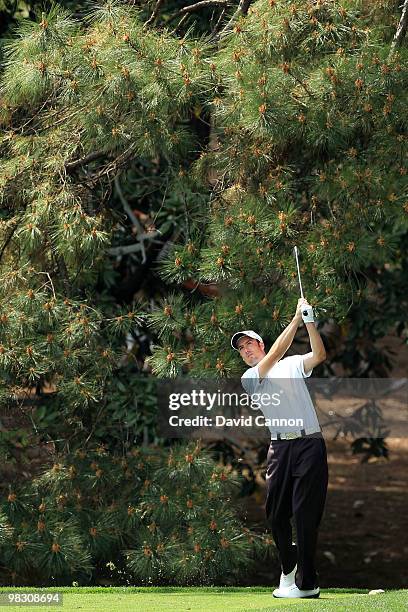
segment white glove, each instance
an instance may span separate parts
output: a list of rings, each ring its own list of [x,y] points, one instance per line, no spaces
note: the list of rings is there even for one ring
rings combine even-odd
[[[301,307],[302,319],[304,323],[314,322],[314,318],[313,307],[308,304],[306,304]]]

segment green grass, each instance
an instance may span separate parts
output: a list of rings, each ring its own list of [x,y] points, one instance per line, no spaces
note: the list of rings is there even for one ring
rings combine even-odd
[[[352,589],[322,589],[318,600],[281,600],[272,597],[272,587],[193,587],[189,588],[173,587],[65,587],[61,588],[53,587],[44,590],[49,593],[58,591],[63,593],[63,606],[6,606],[5,610],[37,612],[44,610],[69,612],[73,611],[90,612],[157,612],[174,610],[176,612],[192,611],[201,612],[244,612],[249,611],[266,612],[277,609],[281,612],[287,610],[293,612],[301,607],[306,611],[318,610],[320,612],[379,611],[408,611],[408,590],[388,591],[382,594],[368,595],[368,590]],[[0,593],[15,591],[36,591],[40,589],[1,587]]]

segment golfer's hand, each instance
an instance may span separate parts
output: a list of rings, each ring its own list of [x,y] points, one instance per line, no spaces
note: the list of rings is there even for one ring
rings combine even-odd
[[[302,312],[301,312],[303,304],[308,304],[306,298],[299,298],[297,305],[295,316],[294,318],[299,322],[303,321],[302,320]]]

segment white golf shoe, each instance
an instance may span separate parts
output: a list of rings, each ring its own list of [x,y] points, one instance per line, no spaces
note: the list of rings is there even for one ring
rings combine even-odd
[[[281,573],[280,581],[279,586],[279,590],[282,589],[286,588],[290,586],[295,583],[295,576],[297,569],[297,564],[296,564],[293,570],[288,574]]]
[[[279,598],[318,598],[320,594],[320,590],[319,586],[314,589],[306,590],[302,590],[297,587],[295,583],[287,587],[278,588],[273,591],[273,596]]]

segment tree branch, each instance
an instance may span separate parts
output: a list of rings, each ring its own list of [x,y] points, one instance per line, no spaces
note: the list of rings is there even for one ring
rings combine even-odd
[[[162,232],[157,231],[150,232],[141,234],[138,238],[138,240],[136,243],[129,245],[113,247],[109,248],[108,251],[109,255],[119,256],[140,251],[144,252],[144,240],[151,241]],[[142,263],[147,260],[145,256]]]
[[[209,6],[219,5],[224,7],[230,4],[229,0],[201,0],[194,4],[186,6],[182,8],[178,11],[177,16],[179,16],[196,11]]]
[[[81,165],[82,165],[99,158],[107,154],[106,150],[98,150],[100,151],[95,151],[81,158],[65,164],[65,169],[69,172]]]
[[[141,233],[143,232],[143,228],[140,222],[136,216],[133,212],[129,204],[123,194],[120,184],[119,179],[119,175],[117,175],[114,180],[116,191],[118,195],[124,209],[133,225],[136,227],[137,231]]]
[[[145,249],[144,240],[140,238],[143,234],[143,228],[140,222],[134,214],[129,204],[123,194],[120,184],[119,179],[119,175],[117,175],[114,180],[116,191],[118,195],[124,209],[133,225],[136,229],[138,233],[137,239],[140,240],[140,245],[137,246],[141,247],[135,250],[142,250],[142,265],[146,260],[146,253]]]
[[[96,173],[87,175],[85,180],[87,184],[91,186],[95,184],[103,175],[112,173],[113,171],[116,175],[122,167],[123,168],[129,161],[132,157],[134,151],[135,145],[131,144],[128,148],[121,152],[118,156],[111,160]]]
[[[160,11],[161,7],[164,2],[164,0],[157,0],[156,5],[151,16],[150,17],[144,24],[144,28],[154,22],[158,15]]]
[[[237,19],[241,14],[246,15],[252,0],[240,0],[239,5],[237,9],[228,22],[220,32],[217,36],[217,38],[222,36],[223,34],[227,34],[231,26]]]
[[[221,12],[217,21],[212,31],[212,37],[216,36],[216,34],[218,30],[226,12],[226,8],[224,7]]]
[[[0,252],[0,259],[1,259],[4,253],[4,252],[8,245],[14,233],[18,226],[18,222],[21,220],[19,218],[18,221],[12,228],[3,245]]]
[[[231,4],[231,0],[200,0],[200,1],[188,6],[183,7],[177,12],[169,16],[168,22],[169,22],[181,16],[182,18],[178,25],[171,33],[175,33],[180,26],[187,18],[190,14],[202,8],[219,6],[224,8],[223,10]]]
[[[62,280],[63,288],[64,286],[65,295],[69,297],[71,296],[71,284],[66,264],[63,256],[59,255],[56,252],[54,255],[57,268],[59,274]]]
[[[404,0],[402,7],[402,12],[400,20],[398,26],[397,30],[394,36],[389,55],[389,59],[391,57],[397,47],[401,45],[406,33],[408,25],[408,0]]]
[[[188,13],[185,13],[181,19],[178,24],[170,33],[172,35],[174,35],[181,25],[188,19],[189,15]],[[168,21],[171,21],[176,15],[172,16],[171,15]]]

